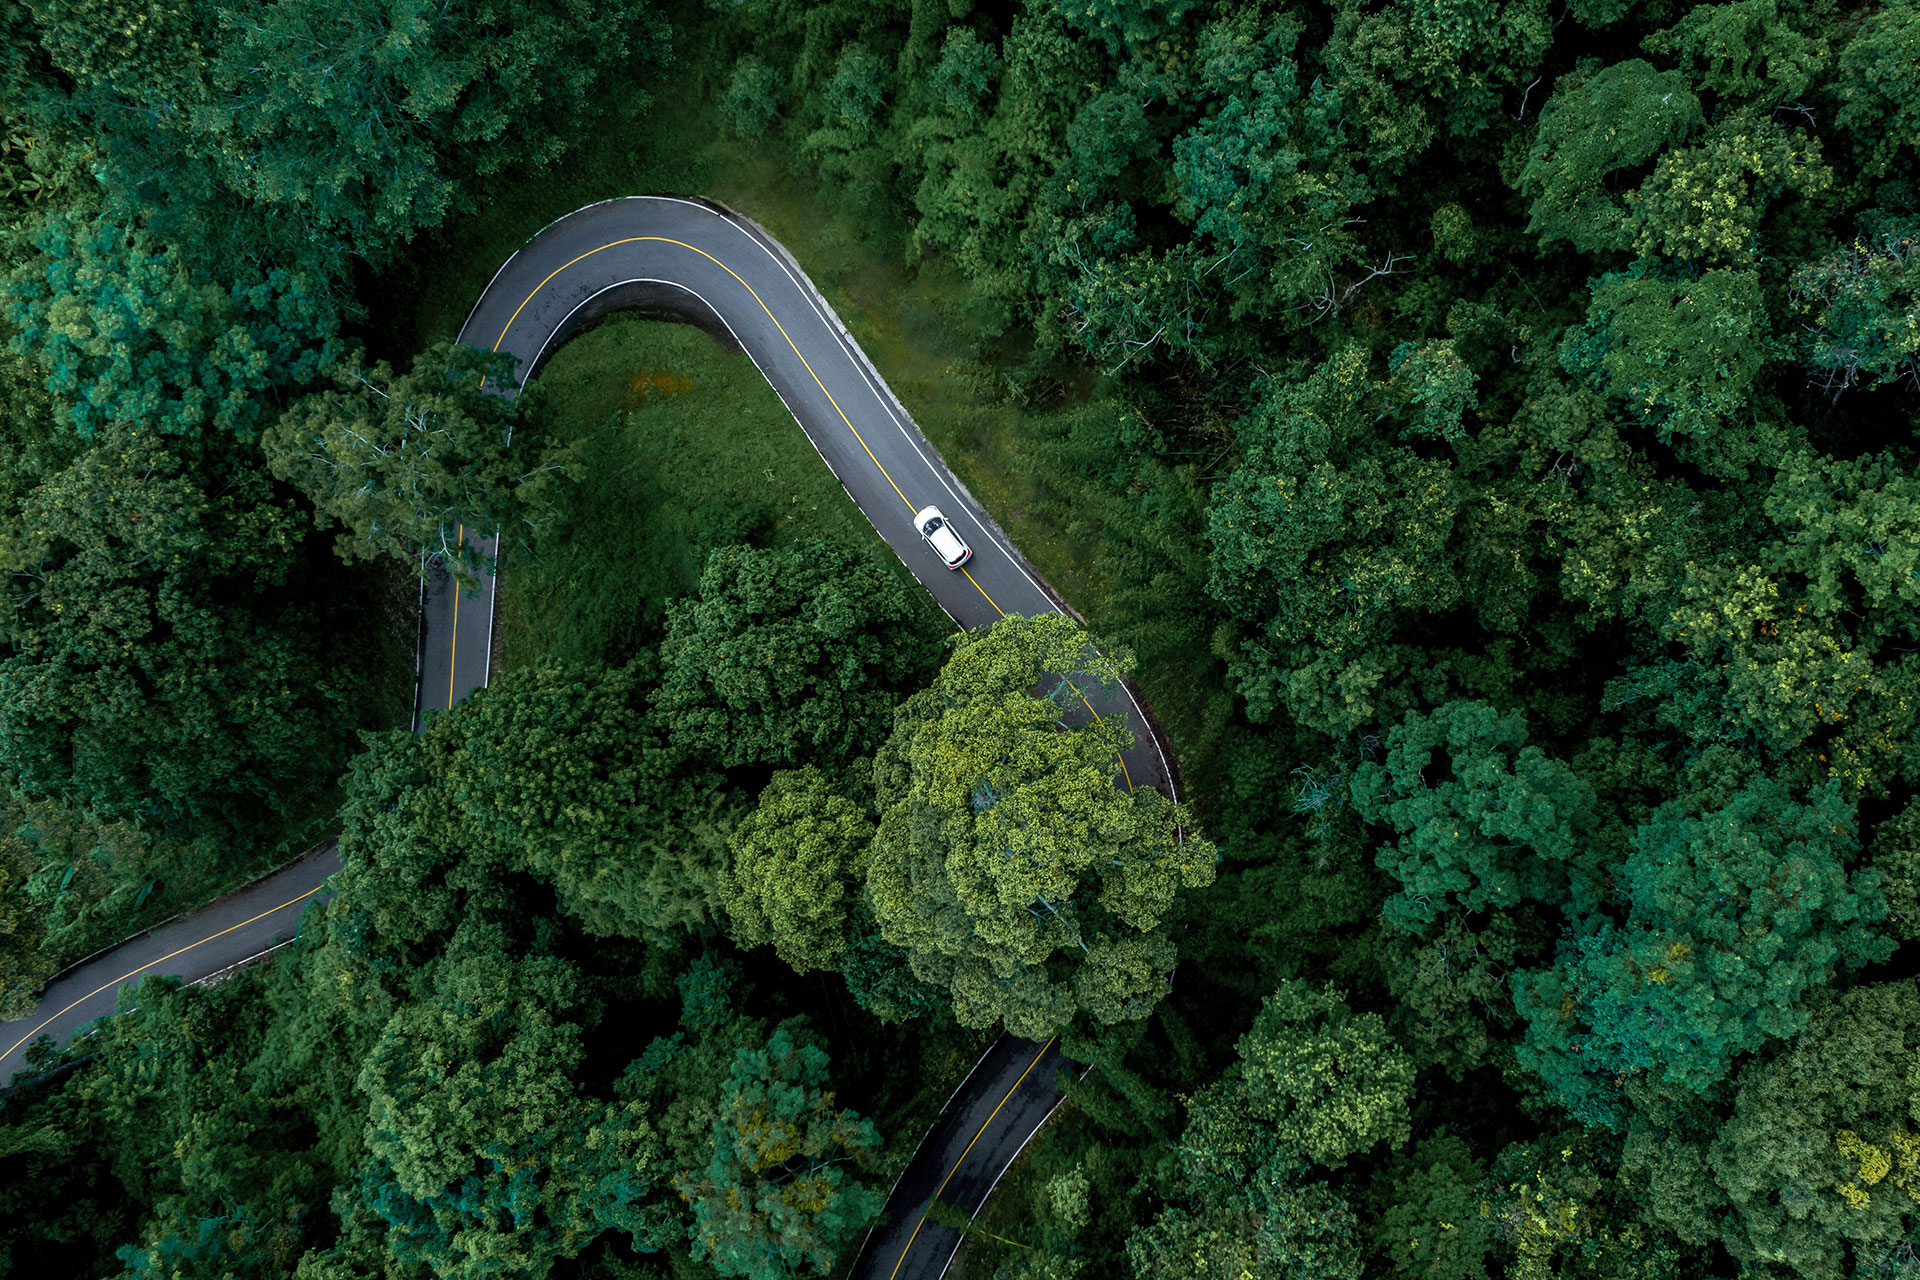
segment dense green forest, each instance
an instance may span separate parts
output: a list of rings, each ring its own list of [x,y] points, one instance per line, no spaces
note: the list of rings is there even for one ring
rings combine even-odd
[[[1920,1278],[1920,3],[1807,0],[1220,0],[503,0],[0,0],[0,923],[0,1016],[18,1016],[60,965],[341,833],[339,892],[272,961],[205,988],[148,980],[86,1046],[87,1063],[20,1088],[0,1106],[0,1270],[23,1276],[166,1278],[791,1277],[839,1274],[946,1095],[997,1029],[1051,1035],[1092,1069],[969,1231],[963,1273],[978,1280]],[[1083,613],[949,637],[895,561],[843,520],[704,489],[622,542],[614,468],[646,403],[596,400],[561,362],[516,401],[480,393],[514,371],[450,341],[445,323],[498,265],[488,213],[536,185],[595,200],[706,144],[771,165],[845,226],[875,271],[927,282],[959,387],[997,431],[929,429],[963,475],[1003,470],[1022,498],[996,514]],[[416,572],[465,526],[502,528],[506,580],[531,594],[503,676],[417,735],[407,731]],[[1184,803],[1113,789],[1117,723],[1066,729],[1032,688],[1047,671],[1139,680],[1180,757]],[[588,582],[613,557],[640,558],[624,595]]]

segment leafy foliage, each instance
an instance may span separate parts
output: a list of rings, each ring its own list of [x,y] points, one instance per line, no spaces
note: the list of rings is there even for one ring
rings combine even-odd
[[[879,742],[895,698],[915,683],[929,654],[908,599],[891,576],[874,564],[823,542],[810,541],[790,547],[763,550],[737,545],[715,550],[701,576],[698,596],[670,609],[662,657],[665,668],[658,703],[682,749],[730,767],[750,763],[793,765],[806,756],[843,759],[870,751]]]
[[[369,370],[343,370],[336,375],[341,390],[315,393],[297,402],[269,429],[261,445],[276,476],[301,488],[318,510],[346,526],[336,544],[343,559],[369,559],[385,553],[410,563],[424,576],[433,562],[449,565],[465,584],[492,570],[494,558],[480,551],[480,539],[498,533],[525,546],[524,529],[550,517],[552,481],[562,464],[550,449],[536,461],[523,441],[517,452],[512,445],[511,359],[441,342],[418,355],[409,374],[397,376],[383,361]]]
[[[372,616],[299,531],[313,507],[361,554],[459,540],[463,524],[518,523],[536,619],[493,688],[418,736],[375,734],[345,777],[339,896],[273,964],[211,991],[146,986],[82,1068],[13,1096],[0,1118],[3,1265],[45,1275],[791,1275],[837,1271],[989,1023],[1050,1035],[1092,1069],[979,1215],[929,1211],[969,1237],[968,1269],[1010,1280],[1159,1276],[1920,1277],[1920,1055],[1913,983],[1920,718],[1912,246],[1920,146],[1912,2],[1541,0],[807,5],[771,0],[677,9],[671,86],[664,24],[644,7],[519,3],[427,9],[36,0],[0,14],[0,253],[12,353],[0,365],[0,556],[11,576],[0,735],[13,789],[0,839],[0,978],[18,1001],[50,964],[246,856],[220,826],[283,830],[337,770],[362,696],[327,640]],[[1073,692],[1128,662],[1056,618],[959,638],[937,676],[926,607],[877,563],[792,542],[842,531],[788,474],[708,487],[694,463],[637,465],[630,367],[588,368],[508,437],[503,370],[403,335],[443,335],[486,251],[581,203],[631,188],[733,190],[799,251],[970,485],[1103,636],[1124,640],[1181,765],[1181,806],[1126,786],[1113,758],[1141,727],[1085,719]],[[559,440],[583,445],[549,516],[533,476]],[[719,400],[674,427],[718,436],[741,415]],[[632,572],[588,588],[589,551]],[[452,434],[415,435],[409,404]]]
[[[819,770],[808,768],[774,774],[754,808],[729,837],[730,863],[719,879],[722,900],[734,937],[747,947],[771,942],[777,955],[799,972],[836,967],[846,944],[844,930],[849,886],[857,883],[873,825],[850,800],[832,790]]]
[[[1114,682],[1128,669],[1127,655],[1102,654],[1064,615],[1005,619],[958,646],[932,687],[908,701],[896,715],[894,734],[876,759],[875,784],[881,815],[867,880],[867,898],[888,942],[907,950],[917,977],[950,990],[963,1026],[1003,1021],[1018,1034],[1046,1036],[1083,1010],[1108,1023],[1143,1017],[1164,991],[1174,947],[1156,928],[1179,890],[1211,881],[1215,852],[1177,805],[1150,789],[1119,791],[1120,751],[1131,745],[1131,733],[1116,717],[1075,723],[1078,683]],[[1033,697],[1029,690],[1050,683],[1051,696]]]

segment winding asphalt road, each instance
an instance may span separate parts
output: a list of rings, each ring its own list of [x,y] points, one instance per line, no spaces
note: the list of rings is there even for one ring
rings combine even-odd
[[[461,341],[515,356],[524,384],[567,339],[615,310],[638,310],[697,324],[752,358],[856,504],[949,616],[963,629],[989,625],[1001,616],[1065,611],[1055,595],[940,459],[823,298],[784,249],[754,223],[710,201],[672,197],[632,197],[591,205],[550,224],[501,266],[464,323]],[[1000,1177],[1060,1100],[1054,1073],[1070,1065],[1055,1045],[1002,1037],[962,1083],[895,1186],[851,1273],[851,1280],[939,1280],[958,1246],[959,1233],[924,1219],[932,1198],[971,1214],[978,1212]],[[84,962],[56,979],[30,1017],[0,1027],[0,1081],[21,1068],[24,1046],[43,1033],[61,1040],[112,1009],[118,987],[150,972],[201,980],[283,942],[306,904],[325,897],[325,880],[340,864],[330,844],[213,906]],[[442,574],[424,588],[415,725],[489,681],[493,663],[494,580],[465,596]],[[1126,787],[1152,786],[1177,799],[1171,762],[1132,688],[1088,691],[1087,713],[1127,716],[1137,742],[1121,759]],[[940,506],[974,548],[972,562],[949,572],[920,539],[909,517],[926,504]]]

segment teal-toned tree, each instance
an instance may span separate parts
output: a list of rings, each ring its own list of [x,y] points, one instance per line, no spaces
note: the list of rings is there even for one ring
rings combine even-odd
[[[43,366],[63,422],[87,440],[118,422],[157,433],[196,435],[209,429],[256,439],[288,397],[317,381],[334,352],[339,307],[321,279],[309,272],[202,262],[136,225],[63,212],[48,217],[31,235],[33,250],[8,261],[3,287],[12,350],[32,354]]]
[[[1354,771],[1351,788],[1355,809],[1365,820],[1391,827],[1399,839],[1376,850],[1375,863],[1400,883],[1403,891],[1387,903],[1385,915],[1397,927],[1413,933],[1456,909],[1474,913],[1533,902],[1588,911],[1597,903],[1603,867],[1595,855],[1598,821],[1593,790],[1570,767],[1527,742],[1526,717],[1520,710],[1503,715],[1485,702],[1451,702],[1429,714],[1411,713],[1387,733],[1383,763],[1364,762]]]
[[[1361,256],[1348,216],[1374,193],[1351,149],[1341,145],[1342,97],[1301,69],[1294,55],[1301,31],[1295,20],[1270,18],[1249,7],[1204,27],[1196,44],[1198,88],[1203,100],[1218,100],[1219,108],[1173,142],[1172,180],[1177,184],[1175,211],[1209,242],[1209,271],[1224,283],[1237,282],[1240,302],[1282,315],[1304,305],[1314,315],[1335,307],[1332,296],[1316,307],[1331,274]]]
[[[1876,880],[1846,873],[1857,851],[1853,809],[1832,785],[1801,802],[1777,781],[1763,778],[1737,791],[1723,806],[1701,813],[1668,801],[1642,826],[1617,879],[1630,909],[1625,925],[1601,921],[1566,942],[1554,969],[1522,971],[1514,976],[1515,1004],[1531,1026],[1520,1060],[1542,1074],[1575,1114],[1589,1122],[1620,1123],[1620,1083],[1632,1079],[1681,1097],[1706,1093],[1732,1074],[1740,1057],[1800,1033],[1807,1026],[1806,998],[1838,975],[1889,955],[1892,944],[1873,927],[1886,913]]]
[[[693,1257],[709,1262],[720,1274],[758,1280],[783,1280],[806,1273],[828,1274],[842,1250],[882,1208],[885,1195],[854,1175],[869,1168],[880,1139],[871,1122],[844,1108],[836,1109],[827,1076],[828,1054],[783,1027],[757,1047],[739,1049],[721,1092],[711,1130],[712,1156],[703,1172],[682,1174],[675,1185],[692,1206]]]

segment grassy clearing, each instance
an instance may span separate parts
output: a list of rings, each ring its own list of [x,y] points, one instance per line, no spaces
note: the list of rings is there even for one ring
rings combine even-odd
[[[777,545],[818,537],[872,555],[905,582],[913,599],[926,599],[819,458],[795,421],[746,356],[689,327],[616,315],[560,350],[529,393],[536,423],[578,451],[561,523],[541,536],[531,555],[510,556],[500,579],[501,636],[507,665],[543,656],[619,661],[659,631],[665,602],[692,592],[710,549],[738,540]],[[929,601],[927,625],[940,629],[947,625]]]

